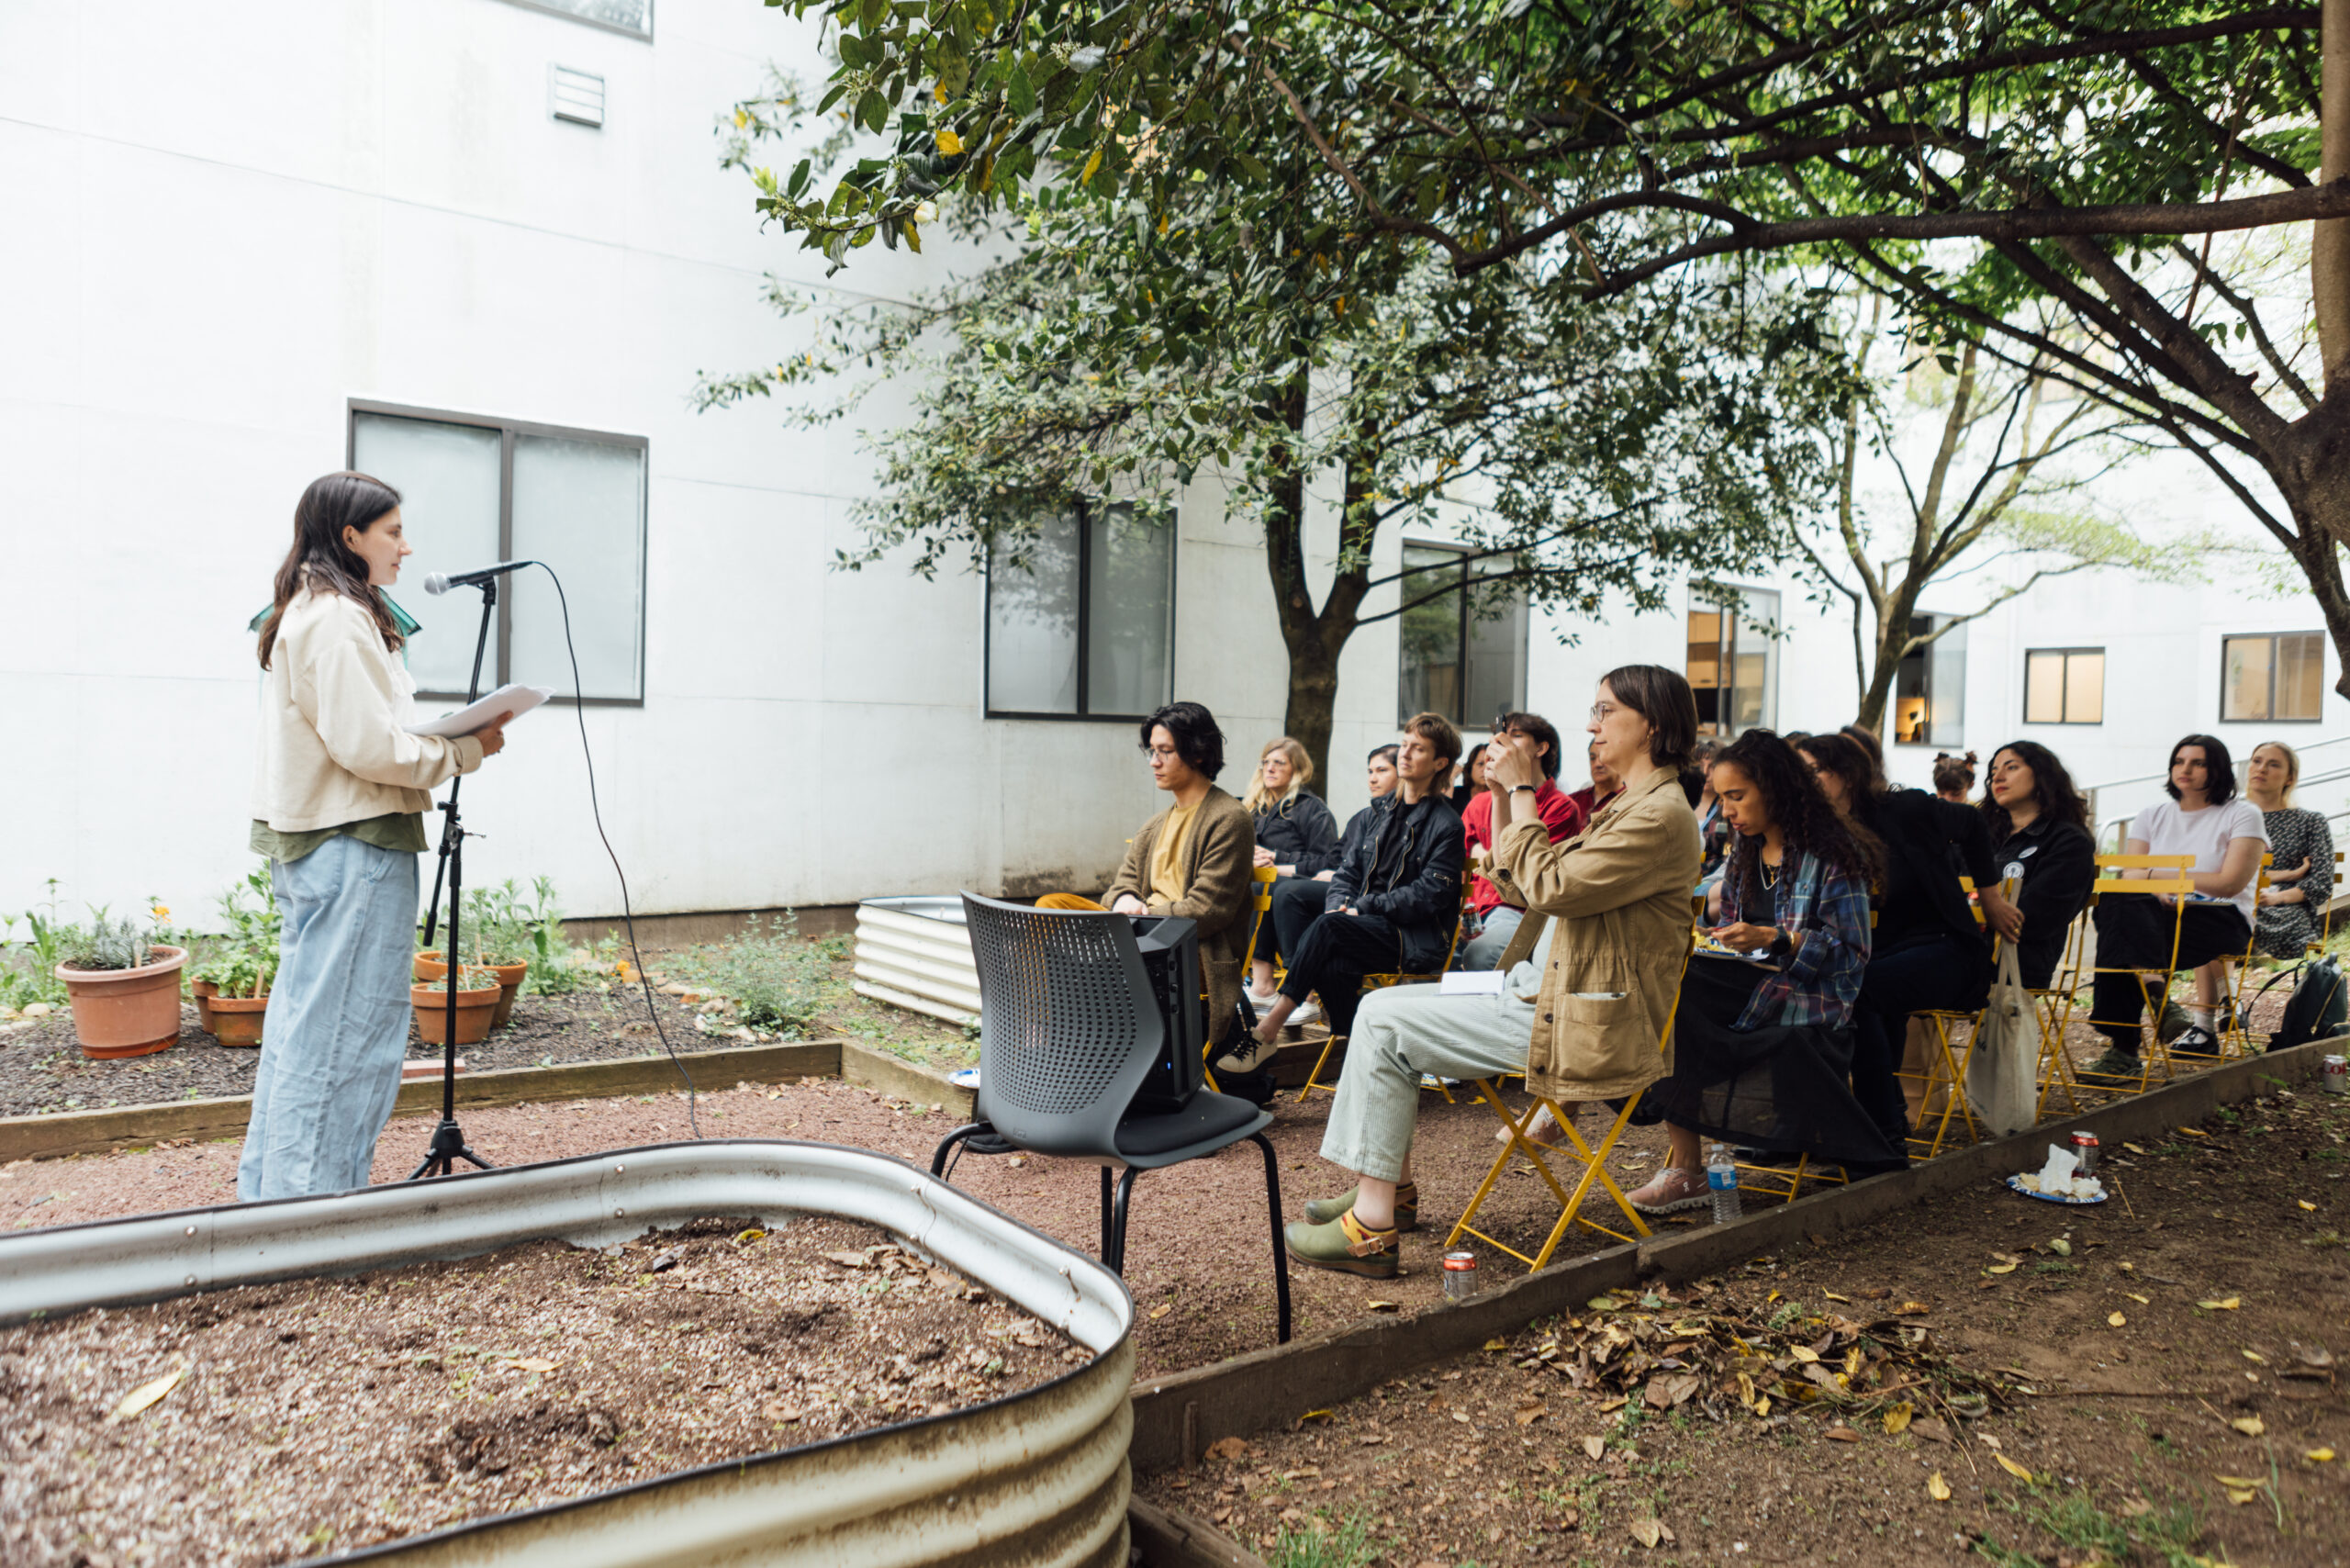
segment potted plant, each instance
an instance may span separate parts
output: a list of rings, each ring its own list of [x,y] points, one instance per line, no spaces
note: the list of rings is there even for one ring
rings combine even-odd
[[[187,958],[185,947],[150,941],[127,916],[117,922],[99,911],[84,940],[54,969],[55,978],[66,986],[80,1047],[94,1060],[154,1054],[174,1045],[180,1033],[182,973]]]
[[[476,1044],[487,1038],[503,990],[494,970],[464,965],[457,978],[457,1044]],[[447,1006],[451,978],[445,974],[438,980],[412,984],[411,995],[419,1033],[426,1045],[446,1045]]]
[[[261,1044],[263,1015],[278,966],[282,919],[274,901],[265,863],[219,897],[225,934],[212,945],[208,958],[190,974],[202,1025],[223,1047],[250,1047]],[[256,896],[257,907],[248,907],[247,894]]]
[[[502,994],[490,1027],[502,1029],[509,1021],[515,999],[540,959],[538,938],[539,913],[523,902],[514,882],[510,879],[497,888],[473,890],[466,896],[461,939],[468,949],[468,967],[496,971]],[[437,980],[447,975],[448,965],[442,949],[420,950],[414,960],[415,980],[420,982]],[[553,911],[551,885],[543,878],[538,884],[546,910]]]

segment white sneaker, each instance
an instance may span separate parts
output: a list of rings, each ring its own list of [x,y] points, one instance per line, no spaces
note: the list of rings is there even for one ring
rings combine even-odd
[[[1324,1015],[1323,1010],[1315,1001],[1310,998],[1299,1004],[1285,1021],[1285,1026],[1301,1027],[1322,1021]]]

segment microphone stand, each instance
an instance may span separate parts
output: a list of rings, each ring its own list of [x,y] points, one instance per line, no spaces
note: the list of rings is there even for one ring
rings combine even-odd
[[[454,1114],[458,991],[464,984],[460,931],[463,840],[467,835],[461,823],[457,800],[463,775],[451,778],[448,799],[439,805],[445,817],[434,887],[425,928],[426,943],[433,940],[444,873],[449,893],[446,952],[448,961],[445,983],[443,1089],[442,1115],[426,1155],[408,1181],[454,1173],[459,1159],[483,1170],[492,1167],[467,1145]],[[498,597],[495,578],[481,581],[482,614],[466,699],[468,707],[476,700],[490,620]]]

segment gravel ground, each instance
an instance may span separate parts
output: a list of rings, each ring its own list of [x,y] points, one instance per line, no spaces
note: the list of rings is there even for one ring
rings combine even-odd
[[[771,1234],[740,1220],[707,1220],[599,1252],[543,1241],[467,1260],[315,1283],[257,1286],[0,1331],[0,1395],[12,1414],[0,1446],[0,1561],[28,1568],[106,1568],[136,1563],[264,1564],[342,1550],[626,1484],[632,1481],[959,1408],[1041,1383],[1087,1357],[1084,1350],[952,1272],[909,1257],[870,1226],[808,1217]]]

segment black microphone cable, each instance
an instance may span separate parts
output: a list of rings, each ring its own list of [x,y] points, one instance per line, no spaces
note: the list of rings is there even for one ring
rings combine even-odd
[[[588,734],[585,727],[583,687],[568,616],[567,603],[558,574],[543,562],[530,562],[546,570],[557,591],[567,651],[574,677],[574,704],[583,747],[593,821],[619,881],[632,960],[656,1033],[688,1088],[689,1124],[696,1140],[703,1137],[698,1123],[698,1093],[694,1082],[662,1025],[657,1002],[637,945],[624,872],[602,824]]]

